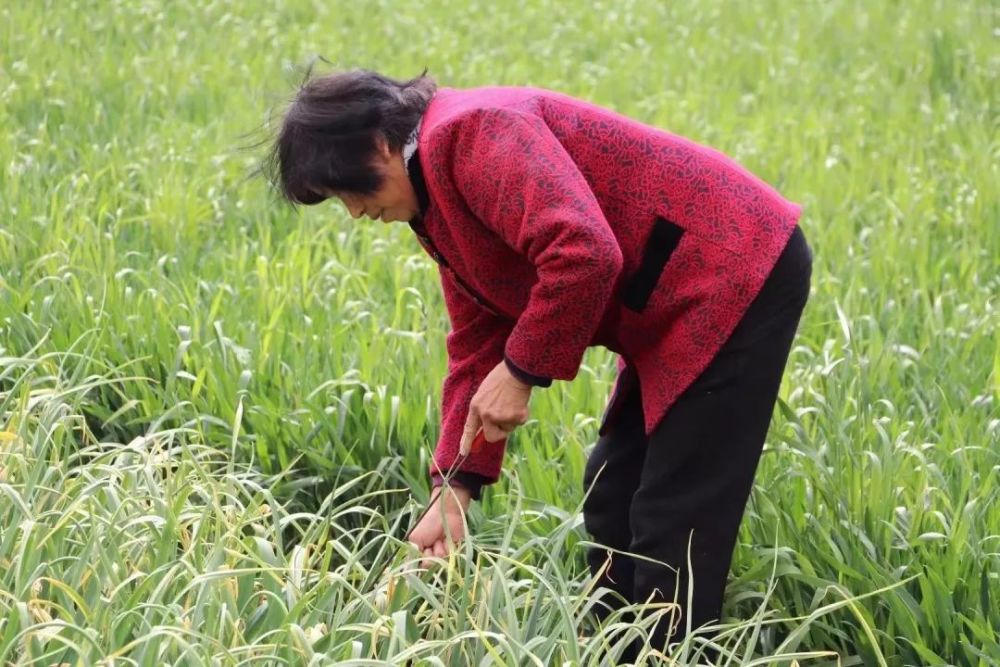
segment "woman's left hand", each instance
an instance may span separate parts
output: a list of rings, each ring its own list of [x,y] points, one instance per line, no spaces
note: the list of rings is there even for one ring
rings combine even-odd
[[[504,438],[517,426],[525,423],[528,418],[528,403],[533,385],[525,384],[513,376],[508,369],[505,362],[501,361],[484,379],[472,399],[460,446],[460,454],[464,455],[468,452],[475,437],[481,426],[487,442],[495,442]]]

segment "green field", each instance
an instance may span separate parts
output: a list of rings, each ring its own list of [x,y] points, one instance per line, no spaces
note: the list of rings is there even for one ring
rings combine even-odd
[[[584,558],[582,473],[616,369],[611,351],[591,347],[576,379],[533,392],[530,421],[511,436],[502,480],[470,507],[470,538],[438,569],[420,572],[404,537],[428,499],[427,467],[437,437],[448,322],[434,263],[406,225],[354,220],[335,202],[293,212],[251,175],[264,150],[245,147],[266,137],[311,60],[321,53],[317,71],[361,66],[406,79],[427,68],[442,86],[536,85],[571,93],[730,154],[805,209],[801,222],[815,253],[813,292],[793,350],[733,563],[721,640],[732,664],[873,665],[1000,665],[1000,6],[989,0],[776,2],[362,2],[25,0],[0,7],[0,665],[409,664],[418,665],[597,665],[644,629],[615,622],[597,632],[586,616],[594,594]],[[679,665],[697,658],[697,636],[678,649]]]

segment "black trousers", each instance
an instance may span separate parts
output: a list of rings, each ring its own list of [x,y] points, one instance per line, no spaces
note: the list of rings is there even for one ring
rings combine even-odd
[[[594,547],[588,548],[587,561],[594,576],[604,569],[596,585],[609,587],[631,602],[678,602],[681,613],[665,614],[655,626],[649,645],[665,652],[666,645],[683,639],[689,614],[692,629],[719,619],[733,551],[771,418],[790,348],[808,297],[813,257],[801,229],[797,227],[762,289],[726,343],[700,377],[681,395],[647,439],[636,379],[629,388],[625,403],[589,456],[584,475],[584,521],[594,542],[666,563],[672,567]],[[601,604],[614,602],[608,594],[597,604],[596,617],[603,622],[610,610]],[[638,649],[637,641],[621,660],[633,663]],[[687,608],[689,576],[694,575],[692,604]],[[688,571],[689,543],[691,567]]]

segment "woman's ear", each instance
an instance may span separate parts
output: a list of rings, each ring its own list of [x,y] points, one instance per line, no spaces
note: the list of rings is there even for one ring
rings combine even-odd
[[[384,161],[388,161],[392,154],[387,141],[384,136],[378,135],[375,139],[378,153],[379,153]]]

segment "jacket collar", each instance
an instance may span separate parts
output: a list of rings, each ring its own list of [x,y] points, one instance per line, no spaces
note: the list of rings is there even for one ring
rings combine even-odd
[[[422,232],[424,228],[423,220],[429,206],[429,197],[419,158],[419,151],[415,150],[413,153],[408,166],[408,174],[413,188],[417,197],[420,214],[409,221],[411,227]]]
[[[409,221],[410,226],[417,232],[422,234],[424,230],[423,220],[430,203],[419,155],[418,144],[419,131],[422,123],[422,118],[410,134],[402,150],[404,165],[418,201],[419,214]]]
[[[402,154],[404,165],[404,169],[409,170],[409,163],[413,154],[418,149],[418,144],[419,134],[422,122],[422,118],[420,118],[413,129],[409,134],[402,149]]]

